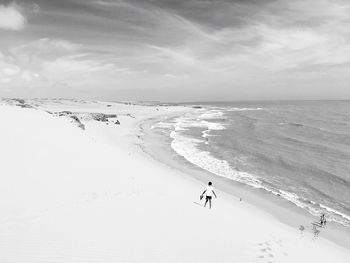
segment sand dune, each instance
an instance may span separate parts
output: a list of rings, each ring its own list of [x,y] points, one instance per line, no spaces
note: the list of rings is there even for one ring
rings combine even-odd
[[[281,223],[269,214],[232,196],[219,191],[212,210],[203,208],[198,198],[204,186],[201,182],[157,162],[142,152],[137,145],[138,123],[143,120],[165,114],[170,114],[191,109],[182,107],[132,105],[117,103],[58,100],[20,102],[33,107],[22,107],[16,103],[2,102],[0,106],[0,145],[1,173],[0,196],[0,263],[93,262],[276,262],[349,262],[350,251],[322,237],[314,238],[312,232],[295,229]],[[80,129],[66,116],[47,113],[61,112],[115,114],[121,125],[107,125],[116,121],[98,121],[93,119],[79,118],[86,130]]]

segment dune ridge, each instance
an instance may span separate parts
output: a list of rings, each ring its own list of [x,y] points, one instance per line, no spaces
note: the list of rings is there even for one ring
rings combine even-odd
[[[51,262],[229,262],[348,262],[350,251],[320,236],[316,237],[310,232],[292,228],[280,222],[269,214],[222,191],[217,192],[219,198],[214,202],[212,211],[203,207],[198,198],[205,185],[197,180],[156,161],[141,151],[137,144],[141,144],[138,125],[145,120],[159,116],[190,111],[190,107],[164,105],[156,106],[109,102],[95,102],[76,100],[31,100],[17,101],[1,100],[0,105],[0,158],[2,162],[0,192],[0,263],[21,262],[32,263]],[[111,122],[81,117],[97,113],[105,114],[100,116],[113,116]],[[71,122],[71,116],[76,116],[84,127],[84,131]],[[60,117],[55,114],[64,111],[72,112]],[[108,125],[116,119],[120,121],[120,125]]]

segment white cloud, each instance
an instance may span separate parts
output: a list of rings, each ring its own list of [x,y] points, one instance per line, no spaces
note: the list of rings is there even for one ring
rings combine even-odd
[[[5,83],[7,83],[11,81],[12,77],[16,76],[20,71],[20,68],[17,66],[11,63],[11,59],[0,52],[0,82]]]
[[[296,83],[314,86],[327,85],[334,79],[347,83],[346,71],[350,64],[350,2],[342,0],[279,0],[269,4],[239,10],[249,5],[226,1],[227,10],[215,9],[213,5],[220,6],[218,1],[207,1],[214,9],[201,8],[194,13],[193,7],[200,7],[201,1],[192,1],[194,5],[186,4],[187,10],[173,10],[183,5],[169,4],[169,8],[161,8],[155,3],[161,1],[139,1],[105,0],[83,1],[68,1],[66,2],[88,3],[93,6],[89,12],[95,10],[99,12],[91,16],[77,10],[50,10],[49,2],[35,23],[27,34],[14,34],[13,41],[9,39],[0,44],[6,57],[0,58],[0,82],[12,84],[24,89],[29,86],[45,88],[45,93],[54,86],[58,87],[63,86],[73,94],[77,91],[88,91],[93,95],[97,89],[102,90],[124,88],[151,87],[157,89],[173,89],[180,95],[186,96],[191,93],[197,96],[202,88],[208,93],[226,89],[228,95],[233,94],[230,89],[238,89],[244,94],[250,88],[252,98],[260,86],[268,95],[276,92],[278,85],[291,88]],[[13,5],[0,6],[0,28],[4,28],[3,13],[5,9],[17,9],[20,14],[21,9]],[[22,1],[21,5],[29,16],[38,11],[38,6],[30,6]],[[256,7],[263,9],[257,15],[247,16],[249,9],[255,14]],[[323,79],[318,75],[316,71],[322,71]],[[56,39],[58,35],[66,39]],[[24,16],[23,25],[27,22]],[[51,15],[52,19],[45,21]]]
[[[38,41],[31,43],[31,47],[39,49],[59,50],[74,51],[78,49],[81,45],[65,40],[61,39],[55,39],[43,38]]]
[[[96,54],[90,53],[81,53],[84,47],[78,44],[62,39],[55,39],[44,38],[19,46],[12,47],[10,52],[5,54],[0,52],[0,83],[7,84],[0,87],[0,92],[7,87],[44,87],[49,89],[58,85],[63,85],[67,87],[79,87],[105,81],[112,83],[116,77],[120,76],[127,73],[133,74],[128,68],[119,66],[107,60],[96,57]]]
[[[24,70],[24,72],[23,70],[20,76],[22,79],[28,82],[32,81],[36,78],[39,78],[40,76],[39,74],[32,72],[28,70]]]
[[[25,16],[21,11],[20,7],[17,4],[13,3],[6,6],[7,5],[0,5],[0,29],[13,30],[22,30],[25,26],[27,22],[27,20]]]
[[[62,55],[71,53],[76,51],[82,46],[80,45],[63,39],[59,39],[41,38],[43,39],[36,40],[28,43],[11,49],[12,53],[16,56],[43,56],[52,55],[55,57]]]
[[[18,74],[20,70],[19,67],[15,66],[11,66],[13,67],[7,67],[2,69],[3,74],[9,76],[17,75]]]

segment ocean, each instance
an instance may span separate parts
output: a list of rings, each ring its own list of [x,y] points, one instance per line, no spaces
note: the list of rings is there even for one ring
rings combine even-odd
[[[286,101],[284,102],[238,102],[216,103],[201,103],[200,107],[189,113],[156,123],[152,128],[171,138],[171,148],[179,155],[192,164],[212,173],[247,185],[254,189],[259,189],[284,199],[303,209],[316,217],[325,212],[328,221],[336,222],[346,227],[350,227],[350,101]]]

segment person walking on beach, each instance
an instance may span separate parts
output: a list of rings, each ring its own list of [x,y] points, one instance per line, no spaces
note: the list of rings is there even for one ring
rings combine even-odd
[[[326,221],[325,214],[323,213],[320,218],[320,222],[321,226],[325,226],[326,225]]]
[[[201,195],[200,198],[202,199],[205,193],[206,197],[205,203],[204,206],[205,208],[206,206],[209,201],[209,207],[211,210],[211,204],[212,196],[214,195],[216,199],[217,197],[217,196],[212,185],[212,182],[209,182],[208,185]]]

